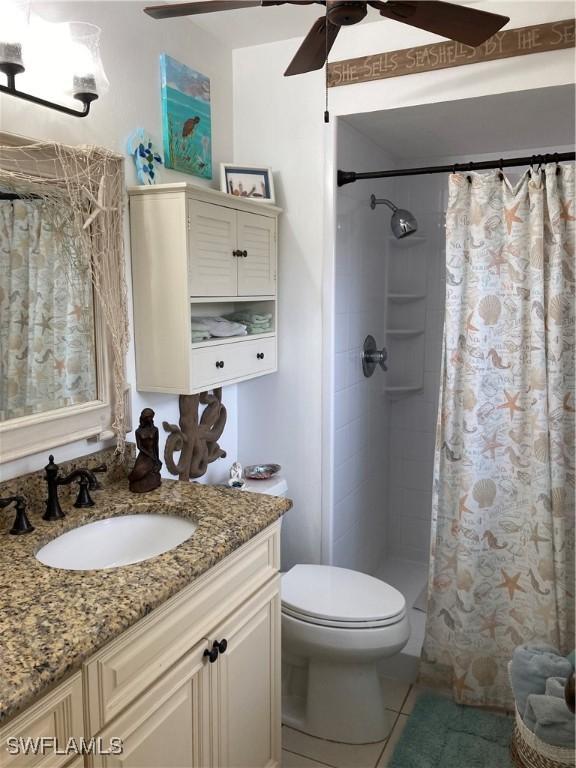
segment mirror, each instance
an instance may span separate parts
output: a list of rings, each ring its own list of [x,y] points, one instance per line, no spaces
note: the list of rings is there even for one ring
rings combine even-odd
[[[0,422],[69,407],[98,400],[94,303],[89,261],[75,245],[74,221],[73,212],[61,201],[58,212],[54,210],[55,203],[34,195],[21,196],[0,191]]]

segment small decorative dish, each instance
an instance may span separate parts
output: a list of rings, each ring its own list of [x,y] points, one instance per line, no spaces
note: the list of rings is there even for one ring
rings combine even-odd
[[[251,465],[244,468],[244,477],[253,480],[265,480],[269,479],[281,469],[281,466],[277,464],[261,464],[257,465]]]

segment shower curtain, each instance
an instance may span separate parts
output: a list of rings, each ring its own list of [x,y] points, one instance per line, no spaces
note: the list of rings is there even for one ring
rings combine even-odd
[[[574,633],[575,283],[575,166],[551,164],[527,173],[514,186],[501,172],[450,174],[446,230],[447,285],[442,374],[434,473],[431,556],[427,624],[421,667],[423,683],[451,685],[455,699],[462,703],[510,708],[512,700],[506,669],[514,648],[524,642],[548,642],[567,654],[574,646]]]
[[[94,400],[97,396],[92,295],[88,265],[82,264],[77,256],[73,275],[67,267],[67,258],[43,210],[43,202],[34,200],[1,201],[0,206],[0,422]]]

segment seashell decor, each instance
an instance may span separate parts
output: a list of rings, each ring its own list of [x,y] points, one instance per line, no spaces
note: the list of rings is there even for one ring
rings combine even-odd
[[[564,314],[568,306],[566,298],[561,295],[556,295],[551,298],[548,307],[548,316],[557,324],[561,324],[563,319]]]
[[[537,460],[542,463],[547,463],[549,456],[549,439],[547,433],[540,433],[535,440],[533,445],[534,455]]]
[[[480,508],[484,509],[492,505],[496,495],[497,490],[496,485],[492,479],[481,479],[474,484],[472,494]]]
[[[494,325],[498,322],[501,312],[501,303],[498,297],[494,295],[487,295],[478,303],[478,312],[485,324],[490,326]]]

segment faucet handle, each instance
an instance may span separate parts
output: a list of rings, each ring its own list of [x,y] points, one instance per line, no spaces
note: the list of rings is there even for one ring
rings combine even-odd
[[[94,506],[94,502],[90,495],[89,491],[91,483],[90,478],[88,474],[82,474],[79,479],[79,488],[77,498],[73,505],[76,508],[85,508]]]
[[[34,528],[31,524],[26,514],[26,499],[21,496],[17,495],[0,499],[0,508],[3,508],[9,505],[10,503],[15,502],[16,516],[12,527],[9,532],[10,534],[19,535],[32,532]]]
[[[93,468],[90,468],[89,471],[93,475],[107,472],[108,468],[106,463],[103,463]],[[100,481],[95,477],[91,477],[89,480],[89,490],[98,490],[102,489],[102,485]]]

